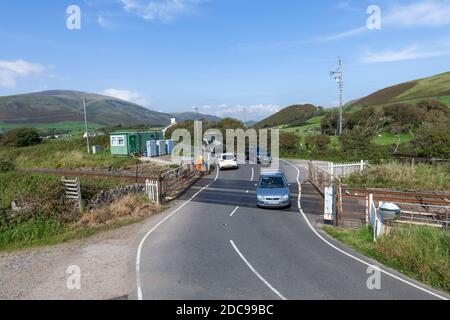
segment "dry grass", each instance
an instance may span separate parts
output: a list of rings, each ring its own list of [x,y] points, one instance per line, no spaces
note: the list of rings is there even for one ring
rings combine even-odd
[[[438,165],[434,166],[424,165],[419,165],[415,166],[394,163],[390,164],[382,165],[366,170],[361,174],[355,174],[345,179],[345,183],[348,183],[351,187],[372,188],[385,188],[408,191],[435,191],[448,192],[450,189],[450,166],[446,165]]]
[[[144,198],[142,196],[130,195],[119,200],[106,207],[89,212],[84,214],[77,224],[78,227],[96,227],[125,219],[140,219],[154,215],[162,211],[163,207],[150,203]]]

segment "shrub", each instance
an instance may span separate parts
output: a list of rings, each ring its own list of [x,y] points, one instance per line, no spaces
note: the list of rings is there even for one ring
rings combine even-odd
[[[325,135],[316,135],[314,136],[307,136],[305,139],[305,143],[308,149],[315,149],[321,151],[325,150],[327,146],[331,143],[331,140],[329,136]]]
[[[280,151],[281,153],[285,152],[290,153],[296,152],[299,150],[300,140],[299,136],[295,134],[291,133],[280,133]]]
[[[4,173],[7,172],[12,171],[15,169],[15,165],[14,164],[11,160],[2,158],[0,158],[0,173]]]
[[[358,128],[356,128],[350,131],[346,131],[340,138],[342,146],[342,151],[346,154],[352,157],[363,155],[367,155],[370,150],[371,146],[371,142],[373,138],[373,133],[369,130],[365,130]]]
[[[30,128],[20,128],[14,129],[9,131],[2,136],[1,144],[5,146],[24,147],[36,145],[42,141],[37,130]]]
[[[437,157],[450,158],[450,120],[447,118],[440,118],[436,117],[435,121],[426,122],[421,126],[416,134],[416,137],[413,143],[418,149],[418,152],[422,155],[428,157]]]

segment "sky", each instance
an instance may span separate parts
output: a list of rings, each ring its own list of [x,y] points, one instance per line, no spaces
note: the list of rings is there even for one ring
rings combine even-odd
[[[344,97],[346,101],[364,96],[389,85],[450,71],[450,0],[417,0],[413,1],[371,0],[340,1],[322,0],[145,0],[42,0],[36,1],[14,0],[1,0],[0,5],[0,96],[55,89],[73,90],[104,94],[133,102],[156,111],[169,112],[186,112],[197,106],[201,112],[224,117],[228,116],[243,119],[245,108],[248,120],[259,120],[289,105],[303,103],[332,107],[338,105],[338,87],[328,73],[336,68],[338,57],[342,57],[344,65]],[[74,14],[73,6],[80,8],[80,15]]]

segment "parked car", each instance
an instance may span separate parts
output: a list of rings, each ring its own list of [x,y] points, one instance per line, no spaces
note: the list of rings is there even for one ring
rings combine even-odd
[[[257,157],[257,161],[259,164],[266,165],[270,165],[272,162],[272,157],[270,153],[266,152],[258,152]]]
[[[256,196],[257,194],[257,206],[263,208],[287,208],[291,206],[291,199],[290,195],[289,184],[283,172],[281,171],[263,171],[260,176],[260,179],[257,185]]]
[[[230,153],[224,153],[226,154],[222,154],[219,159],[218,164],[220,170],[227,169],[238,169],[238,163],[237,159],[235,155]]]
[[[268,165],[272,163],[272,157],[270,153],[263,150],[258,147],[256,150],[256,159],[258,164]],[[249,161],[250,159],[250,153],[252,152],[254,156],[255,151],[254,149],[246,148],[246,161]]]

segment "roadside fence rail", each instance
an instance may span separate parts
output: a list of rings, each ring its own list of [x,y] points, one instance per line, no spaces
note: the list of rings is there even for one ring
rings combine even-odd
[[[346,177],[351,175],[354,173],[362,172],[363,171],[368,167],[370,167],[369,161],[366,161],[362,160],[358,162],[344,163],[331,163],[333,162],[328,163],[328,166],[322,168],[327,171],[330,175],[340,178]]]

